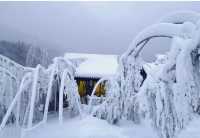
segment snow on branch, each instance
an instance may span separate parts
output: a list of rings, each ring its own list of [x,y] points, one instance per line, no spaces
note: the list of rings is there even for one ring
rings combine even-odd
[[[196,24],[187,20],[181,24],[167,23],[158,23],[147,28],[136,36],[129,48],[121,57],[119,63],[118,78],[112,81],[117,81],[117,86],[112,85],[111,90],[114,91],[114,95],[109,96],[108,98],[95,114],[99,118],[105,119],[114,124],[121,119],[131,120],[136,123],[138,123],[145,118],[147,118],[152,121],[153,126],[157,131],[160,137],[161,138],[175,138],[178,132],[185,127],[192,118],[192,114],[200,111],[200,106],[199,102],[200,96],[199,92],[200,88],[199,58],[200,28],[198,23]],[[138,56],[140,52],[150,39],[157,37],[167,37],[172,39],[172,47],[169,52],[165,57],[166,58],[161,65],[159,63],[156,70],[152,69],[153,74],[147,73],[147,79],[143,73],[143,77],[141,73],[143,69],[142,61]]]
[[[140,49],[143,48],[145,46],[146,42],[153,38],[158,37],[164,37],[171,38],[175,36],[181,36],[188,37],[192,37],[195,26],[195,25],[189,22],[187,22],[183,24],[178,24],[164,23],[160,23],[153,25],[149,27],[148,27],[138,34],[134,40],[132,42],[128,49],[124,54],[122,57],[132,55],[138,55],[138,52],[142,50]],[[141,47],[141,44],[145,44],[143,45]]]
[[[163,17],[163,18],[160,19],[159,22],[167,23],[182,24],[185,22],[191,22],[195,24],[197,23],[200,18],[200,14],[196,12],[190,11],[178,11],[180,12],[175,12]]]

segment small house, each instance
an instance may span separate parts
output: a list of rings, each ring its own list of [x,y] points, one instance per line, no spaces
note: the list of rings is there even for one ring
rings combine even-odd
[[[118,63],[117,60],[118,56],[117,55],[89,54],[71,53],[67,53],[66,55],[65,53],[65,58],[76,61],[77,66],[75,74],[75,80],[77,81],[78,89],[80,96],[83,97],[91,94],[93,90],[95,85],[101,78],[114,76],[116,72],[118,67]],[[95,95],[100,96],[105,94],[105,83],[106,82],[102,83],[97,87]]]

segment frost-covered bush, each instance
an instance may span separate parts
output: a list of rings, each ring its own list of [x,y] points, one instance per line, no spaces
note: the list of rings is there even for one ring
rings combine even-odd
[[[74,116],[80,114],[81,114],[80,109],[81,109],[80,105],[81,101],[80,103],[80,97],[78,91],[78,87],[76,81],[74,80],[74,76],[72,75],[73,73],[68,72],[66,76],[65,82],[65,86],[64,93],[65,97],[67,97],[67,100],[69,107],[71,115]]]
[[[118,83],[114,80],[110,82],[107,82],[106,85],[106,97],[108,97],[107,100],[102,103],[102,105],[97,106],[94,110],[92,114],[95,116],[97,116],[99,118],[107,120],[108,122],[114,124],[118,122],[121,115],[120,114],[120,105],[119,101],[121,98],[119,92],[118,94],[119,88]]]
[[[145,83],[140,92],[142,96],[139,99],[140,107],[142,112],[148,113],[148,115],[152,121],[153,125],[158,131],[159,135],[163,138],[171,138],[175,137],[178,131],[187,126],[188,122],[192,119],[193,113],[197,113],[197,107],[199,107],[199,84],[197,84],[200,77],[199,75],[199,70],[195,70],[194,68],[197,68],[199,61],[197,60],[198,56],[197,52],[199,43],[197,39],[199,37],[195,37],[192,39],[174,38],[172,41],[172,47],[170,51],[167,56],[167,59],[164,64],[159,67],[159,72],[154,75],[154,79],[152,76],[149,76]],[[144,101],[144,96],[146,98]]]
[[[67,96],[68,106],[73,116],[81,113],[80,110],[80,98],[78,94],[78,90],[77,85],[74,79],[75,68],[72,62],[60,57],[55,59],[55,62],[46,69],[40,65],[35,68],[24,67],[14,62],[7,58],[0,56],[0,75],[4,77],[0,77],[0,124],[2,128],[8,123],[12,123],[19,122],[19,125],[25,127],[31,127],[36,124],[42,121],[46,121],[46,116],[48,112],[49,103],[51,100],[51,95],[56,94],[56,96],[60,93],[66,97]],[[59,83],[56,91],[53,87],[57,82],[63,84],[63,89],[61,89],[61,85]],[[66,76],[62,76],[66,70],[67,72]],[[65,99],[59,98],[59,103]],[[8,112],[10,107],[12,107],[10,112]],[[22,81],[25,77],[27,80]],[[50,100],[47,102],[48,97]],[[57,103],[56,107],[59,107]],[[53,79],[57,76],[55,80]],[[2,124],[3,118],[4,120]]]
[[[16,63],[8,58],[1,55],[0,56],[0,94],[0,123],[1,123],[6,113],[12,102],[18,91],[20,83],[24,74],[27,72],[31,71],[28,68],[27,70],[20,65]],[[15,123],[16,121],[17,110],[13,110],[11,113],[7,122],[11,123]],[[10,121],[11,120],[13,121]]]
[[[174,138],[180,130],[187,126],[188,122],[193,118],[193,114],[198,113],[200,108],[200,100],[199,95],[200,89],[199,58],[200,30],[199,23],[194,24],[190,22],[185,22],[182,24],[167,23],[153,26],[139,34],[133,42],[133,47],[130,47],[125,54],[121,57],[119,64],[118,78],[116,79],[118,87],[112,89],[114,94],[107,97],[106,102],[95,112],[98,117],[108,120],[111,123],[115,123],[115,120],[123,119],[132,120],[136,123],[139,123],[144,118],[150,119],[154,128],[155,128],[161,138]],[[140,73],[141,67],[148,67],[144,64],[143,66],[139,57],[139,53],[149,40],[155,37],[167,37],[172,38],[172,43],[170,51],[164,56],[162,60],[158,60],[150,66],[151,68],[147,70],[147,78],[142,85],[142,79]],[[143,45],[141,47],[137,44]]]
[[[124,66],[124,68],[120,70],[121,74],[124,74],[120,76],[116,76],[110,83],[113,84],[106,90],[107,96],[106,94],[107,99],[106,100],[100,107],[96,109],[93,115],[94,115],[102,119],[106,119],[109,122],[113,124],[117,123],[120,119],[132,120],[136,123],[140,122],[138,113],[139,105],[136,101],[136,97],[135,96],[138,92],[143,80],[142,76],[140,74],[141,67],[141,63],[138,59],[138,64],[134,64],[135,62],[133,58],[129,58],[128,62],[130,62],[128,64]],[[126,68],[130,68],[132,69],[127,72],[126,73]]]

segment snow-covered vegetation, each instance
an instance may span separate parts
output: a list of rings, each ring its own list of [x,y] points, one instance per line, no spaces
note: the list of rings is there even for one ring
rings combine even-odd
[[[18,64],[3,56],[0,57],[1,65],[1,71],[3,78],[1,78],[1,90],[0,92],[2,96],[0,103],[1,107],[1,119],[0,132],[7,128],[6,126],[15,125],[18,127],[27,128],[31,128],[38,124],[45,123],[47,120],[50,102],[53,100],[51,95],[59,93],[59,99],[63,99],[63,96],[67,96],[67,102],[69,105],[70,112],[73,116],[81,114],[80,99],[78,92],[77,85],[74,79],[74,73],[75,69],[74,64],[66,59],[59,57],[54,60],[53,64],[46,69],[39,65],[35,68],[24,67]],[[63,100],[59,100],[59,119],[62,123],[62,116]],[[6,78],[8,81],[4,82]],[[5,133],[4,137],[7,135]]]
[[[159,23],[148,28],[143,31],[133,40],[132,44],[126,52],[121,57],[119,64],[119,71],[115,80],[118,84],[117,87],[113,85],[113,95],[110,95],[95,114],[100,118],[106,119],[111,123],[115,123],[122,119],[131,120],[138,124],[142,120],[147,118],[151,120],[153,126],[161,138],[172,138],[176,137],[179,131],[186,127],[195,114],[199,114],[199,78],[200,80],[199,71],[199,53],[200,35],[199,16],[191,12],[186,14],[188,18],[176,18],[183,14],[178,13],[166,18],[167,23]],[[151,71],[147,71],[147,77],[143,84],[141,72],[140,71],[145,65],[140,56],[140,52],[144,46],[146,46],[148,41],[155,37],[167,37],[172,39],[171,46],[171,50],[167,53],[163,62],[158,64],[154,67],[150,69]],[[175,23],[182,23],[180,24],[173,24]]]
[[[179,12],[168,16],[161,19],[160,22],[145,29],[135,38],[130,46],[124,54],[120,57],[118,70],[114,76],[107,78],[102,78],[99,82],[107,80],[106,94],[103,102],[97,105],[93,105],[94,97],[95,87],[90,98],[89,107],[81,106],[77,85],[74,79],[74,74],[79,62],[73,61],[66,58],[59,57],[54,59],[53,63],[46,69],[39,65],[35,68],[29,68],[19,65],[7,58],[1,56],[0,61],[0,71],[2,78],[0,78],[0,94],[2,95],[0,101],[0,119],[1,123],[0,130],[0,134],[5,133],[8,125],[16,122],[17,126],[22,128],[30,137],[35,137],[36,131],[39,136],[39,129],[44,129],[40,136],[45,136],[44,132],[48,131],[48,129],[57,129],[62,130],[66,125],[69,131],[68,135],[60,132],[58,136],[69,137],[79,136],[92,137],[105,136],[118,137],[133,137],[135,132],[132,134],[121,126],[121,122],[131,122],[133,129],[142,125],[148,126],[148,131],[145,126],[143,131],[148,132],[152,137],[167,138],[177,138],[183,129],[187,128],[191,121],[199,117],[200,109],[200,61],[199,57],[200,45],[200,17],[198,13],[190,12]],[[154,63],[145,63],[140,55],[143,47],[148,46],[148,42],[152,39],[158,37],[166,37],[171,39],[171,49],[164,55],[159,55]],[[55,91],[59,91],[59,117],[60,125],[53,123],[56,127],[49,127],[47,121],[50,102],[53,100],[51,95],[56,94]],[[73,117],[78,115],[82,116],[80,122],[75,119],[73,123],[68,120],[63,119],[64,112],[63,105],[63,96],[67,97],[69,107],[66,111]],[[111,134],[107,133],[103,135],[97,132],[98,127],[110,130]],[[93,127],[96,122],[94,133],[88,132],[93,130],[82,128],[88,122],[87,128]],[[141,138],[144,136],[142,131],[138,129],[142,133],[135,136]],[[72,130],[80,127],[80,134]],[[155,132],[156,136],[151,134]],[[105,120],[109,121],[106,124]],[[87,132],[83,133],[84,129]],[[152,126],[153,130],[149,128]]]

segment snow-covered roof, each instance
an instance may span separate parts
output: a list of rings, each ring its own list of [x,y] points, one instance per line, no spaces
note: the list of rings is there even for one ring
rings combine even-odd
[[[76,60],[81,61],[76,69],[76,77],[82,77],[99,78],[112,76],[116,73],[118,66],[117,57],[118,57],[117,55],[113,55],[95,54],[91,54],[73,53],[66,53],[65,56],[65,58],[73,60]]]

